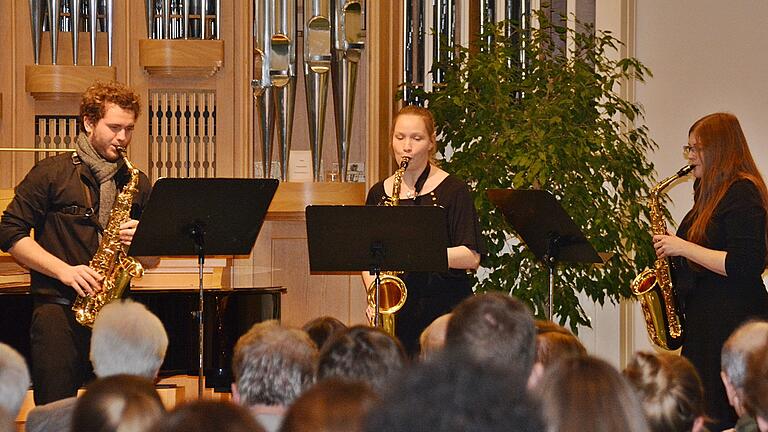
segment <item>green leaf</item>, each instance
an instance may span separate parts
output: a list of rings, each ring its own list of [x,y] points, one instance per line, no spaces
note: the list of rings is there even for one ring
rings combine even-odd
[[[554,23],[544,13],[536,12],[539,29],[529,29],[508,21],[491,27],[476,40],[477,47],[447,47],[456,54],[434,63],[433,71],[445,71],[445,84],[428,92],[418,88],[413,92],[428,104],[436,119],[439,155],[451,154],[450,160],[442,161],[443,168],[465,180],[471,187],[489,252],[482,265],[488,269],[488,276],[476,282],[476,290],[510,292],[526,302],[539,318],[546,315],[549,284],[547,270],[520,241],[484,193],[489,188],[527,188],[538,186],[553,193],[598,250],[616,254],[603,266],[563,264],[557,269],[555,311],[564,324],[590,325],[576,293],[582,292],[595,303],[616,302],[630,295],[628,285],[638,271],[653,263],[655,257],[650,238],[649,212],[642,201],[655,181],[653,164],[648,161],[647,152],[657,148],[643,122],[642,105],[622,98],[620,90],[634,79],[642,82],[653,74],[636,58],[619,58],[621,43],[609,32],[596,31],[591,25],[577,24],[580,33]],[[555,41],[567,38],[574,42],[567,57]],[[521,53],[527,62],[520,64]]]

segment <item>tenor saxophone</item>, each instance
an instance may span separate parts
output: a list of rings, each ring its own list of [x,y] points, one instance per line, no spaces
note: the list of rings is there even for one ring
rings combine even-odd
[[[120,225],[130,219],[130,213],[133,201],[138,192],[139,172],[124,156],[125,163],[130,173],[130,179],[117,196],[98,248],[88,265],[103,277],[102,282],[102,290],[92,295],[78,296],[72,306],[77,321],[82,325],[92,327],[96,317],[104,305],[116,299],[121,298],[132,277],[142,277],[144,269],[141,264],[135,259],[127,255],[126,247],[120,241],[119,235]],[[126,150],[120,149],[121,155]]]
[[[379,312],[381,316],[381,320],[380,327],[391,336],[395,337],[395,313],[403,307],[407,298],[407,290],[406,285],[402,279],[397,276],[398,272],[382,272],[380,276],[379,293]],[[394,176],[392,196],[384,205],[391,206],[399,206],[399,198],[403,176],[408,166],[410,159],[409,157],[403,157],[400,165]],[[372,308],[376,308],[376,289],[374,280],[367,288],[367,297],[368,305]],[[370,325],[375,327],[375,314],[370,320]]]
[[[683,329],[683,321],[684,317],[671,279],[669,258],[660,258],[655,261],[654,268],[648,268],[636,276],[631,285],[631,290],[640,303],[646,323],[646,328],[653,343],[666,350],[675,350],[682,346],[684,334]],[[667,233],[663,210],[660,199],[662,192],[674,182],[692,171],[693,165],[686,165],[675,174],[663,180],[650,191],[649,198],[651,230],[653,235],[663,235]]]

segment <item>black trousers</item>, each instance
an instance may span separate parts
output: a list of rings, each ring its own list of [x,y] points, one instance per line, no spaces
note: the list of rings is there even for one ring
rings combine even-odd
[[[35,405],[41,405],[76,395],[77,391],[85,382],[93,377],[92,367],[89,360],[90,340],[91,333],[90,329],[77,323],[74,317],[74,313],[69,305],[41,302],[36,302],[34,306],[30,332],[31,342],[31,365]]]

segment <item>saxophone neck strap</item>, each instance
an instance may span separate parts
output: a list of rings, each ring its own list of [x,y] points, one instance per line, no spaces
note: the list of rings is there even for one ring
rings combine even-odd
[[[431,164],[429,162],[423,171],[418,178],[414,186],[414,198],[419,196],[421,191],[429,176]]]

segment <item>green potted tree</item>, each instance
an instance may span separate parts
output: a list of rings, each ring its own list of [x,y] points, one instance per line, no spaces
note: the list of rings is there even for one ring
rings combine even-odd
[[[509,292],[528,302],[538,317],[546,316],[549,283],[547,270],[517,238],[484,193],[491,188],[539,188],[552,192],[599,252],[613,254],[603,265],[562,265],[556,272],[555,314],[572,326],[590,324],[577,298],[578,291],[601,304],[607,299],[615,302],[630,295],[629,285],[637,272],[655,260],[644,199],[654,182],[654,169],[645,154],[656,147],[641,122],[642,106],[621,97],[619,90],[631,80],[643,81],[651,73],[637,58],[616,58],[620,42],[610,34],[581,24],[579,32],[554,24],[543,12],[537,12],[538,28],[526,29],[506,21],[478,38],[476,47],[456,47],[452,57],[434,65],[446,75],[443,83],[429,92],[419,91],[417,96],[425,101],[438,120],[439,152],[446,170],[466,180],[472,187],[489,251],[477,284],[477,291],[496,290]]]

